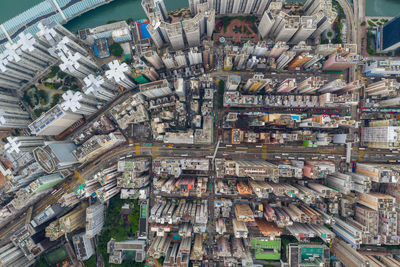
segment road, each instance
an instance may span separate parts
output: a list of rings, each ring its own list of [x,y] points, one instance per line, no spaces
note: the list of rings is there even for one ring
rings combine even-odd
[[[313,160],[343,160],[346,155],[346,151],[344,146],[317,147],[317,148],[299,146],[279,145],[220,145],[216,157],[221,158],[243,159],[244,154],[247,159],[257,160],[255,159],[266,159],[274,161],[288,159]],[[90,179],[90,176],[122,157],[146,156],[157,157],[177,157],[190,155],[192,157],[212,157],[214,153],[215,147],[211,145],[202,146],[198,145],[175,145],[171,147],[167,144],[155,143],[151,146],[144,143],[129,144],[131,145],[124,144],[119,146],[90,162],[80,167],[79,172],[86,179]],[[354,147],[352,153],[352,161],[369,162],[367,161],[386,162],[400,159],[399,151],[394,151],[370,149],[361,149]]]
[[[294,78],[299,81],[301,81],[311,76],[319,75],[322,79],[328,81],[328,82],[340,78],[340,74],[329,73],[324,73],[320,71],[316,72],[309,72],[287,71],[275,71],[277,72],[271,71],[273,72],[268,72],[264,73],[264,78],[274,79],[278,79],[281,81],[287,78]],[[237,75],[241,76],[242,81],[245,81],[253,77],[254,74],[257,74],[261,72],[247,71],[228,71],[220,70],[222,71],[217,71],[210,74],[215,78],[226,78],[230,75]]]

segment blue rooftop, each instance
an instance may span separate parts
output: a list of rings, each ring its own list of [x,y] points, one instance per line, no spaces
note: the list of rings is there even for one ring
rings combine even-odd
[[[385,24],[384,24],[383,28],[382,45],[382,50],[384,50],[400,42],[400,17],[396,17],[390,21]]]
[[[137,21],[137,24],[139,28],[140,34],[141,39],[147,39],[151,37],[151,36],[146,27],[149,23],[148,20],[144,19],[142,19]]]

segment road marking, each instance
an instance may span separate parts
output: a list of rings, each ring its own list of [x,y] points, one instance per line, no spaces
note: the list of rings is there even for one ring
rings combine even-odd
[[[267,147],[264,143],[262,146],[262,157],[263,159],[267,159]]]
[[[135,146],[136,154],[137,156],[141,155],[141,148],[139,143],[136,143]]]
[[[75,176],[80,184],[83,184],[85,182],[82,175],[81,174],[81,173],[75,170],[74,173]]]
[[[159,147],[153,146],[151,152],[151,153],[153,157],[157,157],[160,153],[159,152]]]
[[[359,161],[362,161],[364,157],[365,151],[363,150],[359,150]]]

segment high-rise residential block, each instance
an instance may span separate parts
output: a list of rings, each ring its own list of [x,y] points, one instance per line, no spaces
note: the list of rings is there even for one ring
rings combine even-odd
[[[344,44],[343,46],[339,48],[336,54],[333,54],[324,62],[323,67],[324,70],[335,71],[344,70],[349,68],[352,66],[356,65],[359,61],[359,56],[357,52],[357,45],[355,44]]]
[[[130,77],[132,70],[126,63],[119,63],[116,59],[108,64],[109,70],[107,70],[105,74],[106,74],[107,79],[114,82],[115,83],[128,89],[131,89],[135,87],[135,84]]]
[[[293,90],[297,87],[296,79],[292,78],[289,78],[285,80],[278,86],[277,91],[277,92],[281,93],[285,93],[289,92]]]
[[[288,67],[289,70],[300,70],[304,64],[311,60],[313,57],[312,55],[307,52],[304,52],[300,54],[291,61]]]
[[[165,79],[145,84],[139,85],[139,87],[141,94],[149,98],[155,98],[165,96],[171,94],[172,92],[169,82]]]
[[[296,44],[302,41],[306,41],[314,32],[317,28],[316,21],[313,20],[313,17],[309,16],[304,16],[300,17],[300,25],[298,30],[291,39],[289,43]]]
[[[7,137],[7,142],[4,147],[8,154],[9,153],[31,152],[36,147],[44,145],[44,141],[45,141],[43,137],[35,136],[17,136],[15,137]]]
[[[57,135],[63,132],[80,119],[82,118],[82,115],[66,111],[59,105],[56,105],[48,111],[44,113],[38,118],[34,121],[28,126],[32,134],[37,135]]]
[[[97,204],[89,206],[86,210],[86,234],[85,234],[87,238],[93,238],[98,234],[100,233],[103,227],[104,223],[104,205],[102,204]]]
[[[264,75],[260,73],[256,74],[254,74],[252,78],[248,79],[245,85],[244,86],[244,90],[245,90],[250,93],[254,93],[258,92],[264,88],[267,84],[271,82],[270,79],[268,79],[264,78]]]
[[[93,96],[103,101],[107,101],[107,102],[111,100],[115,97],[115,92],[118,89],[116,84],[112,83],[107,79],[106,79],[99,75],[100,76],[95,76],[91,74],[86,77],[82,80],[84,81],[85,85],[82,89],[82,90],[86,95]]]
[[[81,92],[74,92],[70,90],[61,95],[64,101],[60,104],[64,111],[85,115],[90,115],[94,113],[98,110],[97,106],[100,104],[95,98],[89,95],[82,94]]]
[[[163,64],[161,59],[157,52],[153,50],[148,50],[144,52],[143,55],[147,62],[149,62],[155,69],[159,69],[163,67]]]

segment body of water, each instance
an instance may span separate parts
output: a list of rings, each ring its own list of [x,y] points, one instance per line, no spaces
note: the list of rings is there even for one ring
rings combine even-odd
[[[146,18],[145,14],[141,5],[141,0],[115,0],[110,3],[88,12],[79,17],[72,20],[66,24],[66,27],[73,32],[83,28],[88,28],[102,25],[112,20],[121,20],[130,18],[135,19]],[[400,15],[400,0],[366,0],[366,16],[395,16]],[[2,23],[42,1],[43,0],[0,0],[0,23]],[[164,0],[168,10],[172,10],[181,8],[188,7],[188,0]],[[287,0],[287,2],[293,2],[298,1],[303,2],[306,0]]]
[[[81,16],[70,21],[64,26],[74,32],[80,29],[85,28],[89,28],[105,24],[109,21],[116,20],[122,20],[130,18],[135,19],[147,18],[141,4],[141,0],[116,0],[106,5],[104,5],[86,13]],[[181,8],[188,7],[188,0],[165,0],[165,3],[168,10],[173,10]]]
[[[366,2],[366,16],[377,16],[392,17],[399,16],[400,14],[400,0],[365,0]]]
[[[8,20],[21,13],[34,6],[43,1],[44,0],[0,0],[0,23],[3,23]]]

